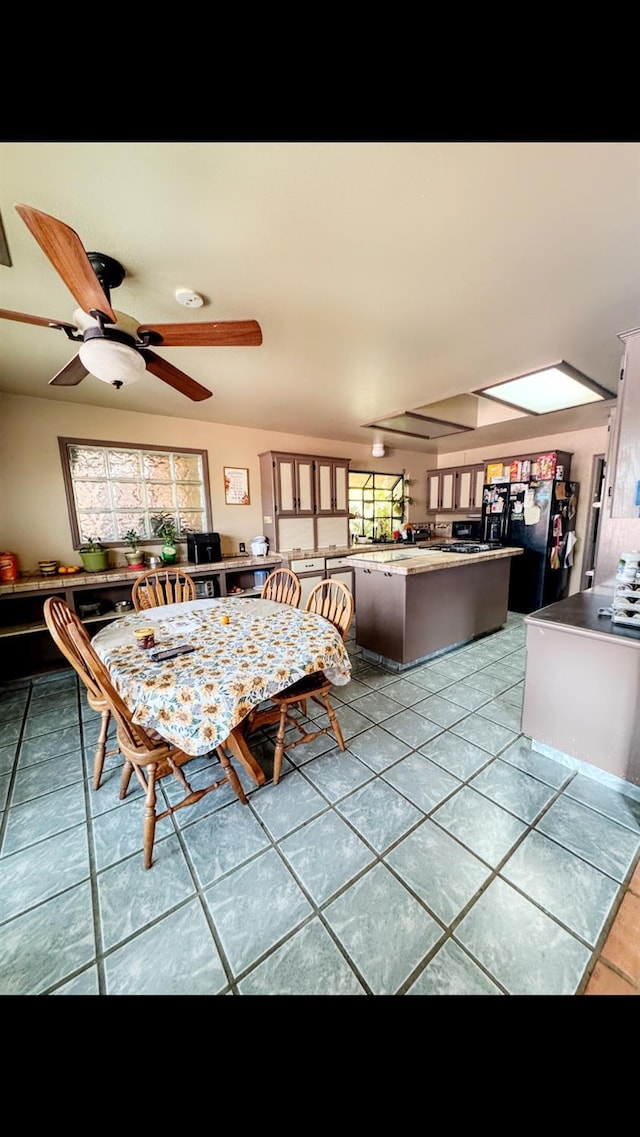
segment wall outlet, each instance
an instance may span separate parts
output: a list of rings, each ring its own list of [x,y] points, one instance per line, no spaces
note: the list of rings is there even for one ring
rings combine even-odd
[[[242,554],[246,554],[246,548],[245,543],[241,542],[239,544],[239,553]]]

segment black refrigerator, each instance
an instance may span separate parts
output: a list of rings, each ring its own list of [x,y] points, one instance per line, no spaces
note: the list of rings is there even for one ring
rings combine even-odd
[[[527,614],[565,598],[568,594],[570,572],[573,564],[573,551],[576,543],[575,526],[580,484],[570,481],[540,480],[527,483],[508,483],[485,485],[483,492],[482,521],[482,540],[523,548],[523,554],[511,560],[508,608],[512,611]]]

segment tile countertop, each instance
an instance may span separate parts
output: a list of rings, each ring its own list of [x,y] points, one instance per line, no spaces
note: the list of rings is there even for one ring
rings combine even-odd
[[[347,563],[355,567],[361,567],[365,562],[367,569],[405,576],[456,567],[466,564],[473,564],[521,555],[524,551],[520,548],[507,547],[475,553],[448,553],[429,549],[427,544],[413,548],[379,550],[347,557]]]
[[[130,569],[125,566],[117,566],[100,572],[92,573],[82,571],[72,574],[60,574],[44,577],[39,573],[21,574],[17,581],[0,585],[0,595],[21,591],[40,589],[62,588],[67,589],[87,585],[132,582],[144,569]],[[275,553],[263,557],[243,556],[224,557],[222,561],[203,564],[180,562],[165,567],[179,568],[189,574],[224,572],[246,569],[260,569],[266,567],[274,568],[284,560],[283,555]]]
[[[221,562],[198,564],[178,561],[175,566],[188,573],[215,572],[233,570],[270,568],[302,558],[322,556],[326,558],[360,555],[377,550],[383,551],[410,547],[405,543],[382,542],[377,544],[356,543],[344,546],[289,550],[270,553],[265,556],[225,556]],[[17,581],[0,584],[0,596],[18,591],[31,591],[35,589],[70,588],[86,585],[132,581],[142,570],[132,570],[123,565],[113,567],[98,573],[79,572],[74,574],[66,574],[44,577],[39,572],[21,573]],[[416,544],[415,548],[423,547]]]

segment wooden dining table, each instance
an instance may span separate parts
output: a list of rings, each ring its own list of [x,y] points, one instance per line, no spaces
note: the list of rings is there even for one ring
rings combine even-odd
[[[115,687],[132,712],[134,722],[154,730],[188,754],[201,756],[221,745],[230,750],[258,786],[264,783],[265,775],[250,748],[243,727],[244,719],[260,704],[306,675],[321,671],[338,687],[350,682],[351,665],[343,639],[333,624],[322,616],[258,597],[231,597],[193,600],[130,613],[115,620],[95,634],[91,643],[109,671]],[[151,650],[141,648],[134,634],[141,626],[153,628],[156,649],[166,649],[189,643],[195,650],[163,661],[153,661]]]

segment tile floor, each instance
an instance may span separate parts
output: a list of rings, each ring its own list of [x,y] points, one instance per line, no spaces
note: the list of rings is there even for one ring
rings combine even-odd
[[[525,995],[640,994],[640,790],[623,793],[534,750],[520,731],[526,637],[522,617],[511,614],[503,630],[400,675],[363,661],[352,631],[348,641],[354,678],[334,695],[348,750],[343,754],[327,736],[289,752],[280,785],[257,788],[239,771],[250,802],[243,808],[227,786],[158,825],[153,869],[141,867],[142,794],[134,778],[126,801],[118,800],[118,760],[109,760],[100,790],[90,787],[97,722],[71,670],[3,685],[0,693],[0,993],[5,995],[276,994],[343,995]],[[265,734],[253,744],[270,777],[273,739]]]

